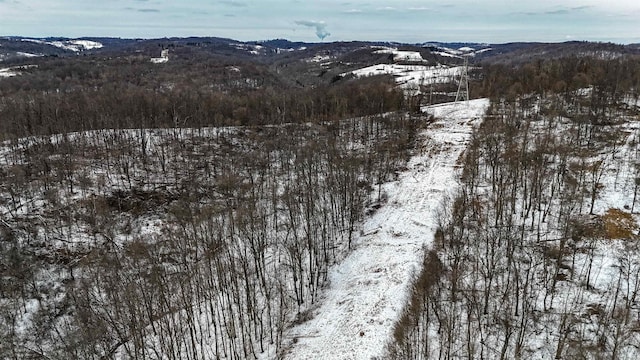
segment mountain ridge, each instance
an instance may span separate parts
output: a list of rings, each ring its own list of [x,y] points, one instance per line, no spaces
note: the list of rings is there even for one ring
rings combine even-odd
[[[30,55],[42,57],[99,54],[109,55],[136,52],[160,52],[160,49],[177,47],[199,49],[204,52],[234,55],[251,55],[272,58],[287,52],[302,51],[317,49],[325,51],[334,51],[338,49],[352,49],[376,46],[419,49],[426,49],[432,52],[444,49],[453,50],[444,52],[456,56],[455,50],[466,47],[476,50],[491,50],[476,54],[476,61],[503,62],[522,62],[524,57],[558,57],[575,55],[580,56],[607,52],[616,56],[633,55],[640,55],[640,44],[620,44],[582,41],[570,41],[559,43],[532,42],[487,43],[430,41],[419,43],[410,43],[375,41],[304,42],[285,39],[277,39],[242,41],[227,38],[213,37],[172,37],[145,39],[141,38],[89,37],[70,38],[64,37],[44,37],[40,38],[16,36],[0,36],[0,61],[20,61]],[[81,42],[93,42],[101,46],[90,48],[73,45]]]

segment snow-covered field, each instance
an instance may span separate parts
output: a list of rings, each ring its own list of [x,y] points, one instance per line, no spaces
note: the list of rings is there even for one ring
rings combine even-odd
[[[36,65],[24,65],[22,66],[18,66],[5,68],[1,68],[0,71],[0,78],[12,77],[16,76],[21,75],[20,69],[21,70],[23,70],[31,68],[36,67]]]
[[[447,206],[448,195],[457,187],[458,159],[466,148],[474,126],[479,123],[489,104],[486,98],[463,103],[453,103],[424,108],[423,111],[433,114],[439,119],[422,133],[422,145],[417,153],[409,162],[407,170],[399,176],[399,180],[384,185],[384,191],[388,198],[387,203],[365,222],[362,233],[354,242],[354,250],[340,263],[330,269],[328,285],[316,307],[309,310],[311,319],[288,330],[285,335],[289,339],[290,347],[283,356],[288,359],[383,359],[387,353],[387,347],[392,340],[393,329],[408,301],[413,278],[420,270],[425,249],[431,244],[437,226],[436,216],[442,206]]]
[[[12,77],[20,74],[16,72],[11,68],[3,68],[1,69],[0,70],[0,78],[7,77]]]
[[[45,55],[40,54],[35,54],[23,52],[18,52],[15,54],[21,57],[32,58],[37,57],[41,57]]]
[[[467,54],[472,56],[489,51],[494,50],[489,47],[487,43],[483,48],[477,50],[473,48],[469,47],[463,47],[456,49],[452,49],[452,48],[435,45],[429,45],[439,51],[431,51],[434,53],[441,56],[446,57],[458,58],[462,58],[462,56]]]
[[[377,64],[342,74],[342,76],[353,75],[357,77],[361,77],[381,75],[392,75],[400,86],[406,90],[419,90],[419,85],[424,85],[453,82],[461,73],[464,67],[460,66],[449,67],[441,65],[436,66],[414,65],[388,64]]]
[[[265,50],[264,46],[260,45],[236,43],[232,43],[229,45],[239,50],[245,50],[251,54],[254,55],[258,55],[262,54],[266,51]]]
[[[394,61],[398,61],[421,62],[426,62],[418,51],[405,51],[394,48],[382,47],[384,48],[374,51],[374,53],[379,54],[394,54]]]
[[[37,39],[22,39],[22,41],[37,43],[42,44],[46,44],[60,48],[66,50],[76,52],[80,52],[86,50],[98,49],[103,47],[103,44],[94,41],[86,40],[73,40],[57,41],[53,41],[49,42]]]

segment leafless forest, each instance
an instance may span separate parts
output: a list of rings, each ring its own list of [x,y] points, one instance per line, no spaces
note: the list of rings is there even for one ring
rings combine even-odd
[[[93,91],[84,88],[52,93],[22,89],[24,80],[15,80],[20,89],[3,98],[2,112],[5,141],[2,151],[2,263],[0,355],[4,358],[96,359],[117,357],[179,359],[217,358],[244,359],[280,345],[283,328],[295,320],[302,304],[314,302],[326,278],[326,269],[349,249],[351,238],[363,216],[383,201],[383,194],[374,192],[375,185],[390,180],[406,161],[420,118],[402,111],[404,98],[385,82],[354,83],[324,91],[288,92],[243,88],[244,95],[207,92],[148,90],[145,84]]]
[[[306,87],[282,69],[266,64],[191,58],[184,58],[159,69],[140,57],[40,59],[37,67],[0,83],[0,359],[250,359],[281,350],[283,331],[293,323],[305,320],[304,306],[319,299],[329,269],[347,253],[362,220],[386,202],[381,185],[402,171],[416,144],[416,132],[432,120],[417,111],[427,97],[407,98],[389,77],[323,80]],[[605,59],[591,56],[569,56],[514,65],[478,64],[472,73],[472,97],[491,97],[492,105],[460,164],[461,190],[442,207],[441,226],[415,283],[413,297],[397,327],[392,352],[397,359],[510,358],[638,358],[640,351],[640,256],[637,215],[640,208],[640,127],[639,123],[640,60],[630,57]],[[621,208],[603,208],[603,197],[622,193]]]
[[[399,359],[447,359],[456,358],[515,359],[541,358],[634,359],[640,354],[640,255],[637,218],[640,182],[640,128],[638,124],[638,62],[568,60],[524,66],[511,76],[518,80],[498,95],[467,151],[461,176],[461,190],[442,210],[442,225],[436,236],[436,244],[424,259],[424,272],[416,279],[413,301],[396,329],[395,357]],[[624,199],[620,208],[602,208],[600,198],[614,193]],[[550,66],[565,67],[567,78],[554,78],[549,76]]]

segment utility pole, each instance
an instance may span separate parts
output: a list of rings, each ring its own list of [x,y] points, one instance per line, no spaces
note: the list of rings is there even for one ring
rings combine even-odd
[[[468,104],[469,98],[469,86],[468,69],[469,57],[472,55],[470,54],[463,55],[464,62],[462,70],[460,76],[455,102],[462,101],[466,101]]]

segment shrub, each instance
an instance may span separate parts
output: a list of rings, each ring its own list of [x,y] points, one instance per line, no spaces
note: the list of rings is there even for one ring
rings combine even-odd
[[[634,218],[631,214],[615,208],[611,208],[602,217],[604,223],[605,237],[609,239],[630,239],[635,237],[634,232],[638,229],[638,225]]]

